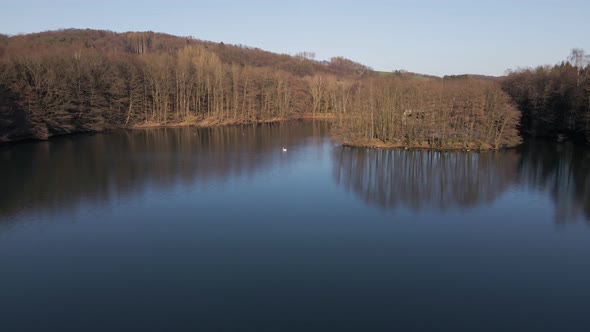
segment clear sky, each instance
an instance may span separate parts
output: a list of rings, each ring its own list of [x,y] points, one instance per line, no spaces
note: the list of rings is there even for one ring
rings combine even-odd
[[[389,71],[400,69],[435,75],[470,73],[501,75],[506,69],[556,63],[566,58],[573,47],[582,48],[590,53],[590,0],[524,0],[468,1],[464,0],[382,1],[363,0],[349,1],[296,0],[284,1],[247,0],[243,1],[119,0],[2,0],[0,7],[0,32],[8,35],[66,28],[84,28],[105,29],[118,32],[148,30],[214,41],[258,47],[275,52],[293,54],[302,51],[314,51],[319,59],[328,59],[333,56],[343,56],[380,70]]]

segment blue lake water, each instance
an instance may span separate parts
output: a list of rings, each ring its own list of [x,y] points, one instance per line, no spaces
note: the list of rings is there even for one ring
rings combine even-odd
[[[588,331],[590,320],[590,149],[535,141],[516,149],[497,152],[437,152],[343,148],[331,139],[327,122],[289,122],[266,125],[202,129],[180,128],[125,131],[55,138],[50,141],[0,146],[0,331],[509,331]]]

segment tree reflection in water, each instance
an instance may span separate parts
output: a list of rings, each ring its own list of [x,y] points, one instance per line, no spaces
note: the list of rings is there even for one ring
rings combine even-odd
[[[394,208],[400,206],[405,206],[417,211],[426,208],[436,208],[444,210],[454,207],[464,208],[495,200],[515,180],[519,154],[513,151],[502,153],[486,152],[482,153],[454,152],[363,149],[344,147],[335,150],[334,176],[336,181],[348,190],[356,192],[365,202],[384,208]]]
[[[43,142],[0,147],[0,182],[3,186],[0,201],[0,226],[15,218],[22,220],[30,212],[50,216],[78,206],[83,202],[99,206],[126,199],[149,190],[164,191],[185,185],[203,186],[212,183],[223,183],[237,177],[246,178],[284,164],[290,164],[300,157],[301,147],[320,146],[328,136],[329,122],[290,122],[261,125],[209,128],[176,128],[110,132],[106,134],[69,136]],[[357,194],[366,203],[384,208],[406,207],[415,210],[465,208],[491,203],[510,187],[547,194],[555,204],[555,221],[561,224],[585,218],[590,224],[590,150],[579,146],[539,142],[527,144],[518,149],[495,152],[453,152],[378,150],[336,147],[331,154],[334,180],[340,187]],[[321,149],[312,149],[310,153],[323,153]],[[282,145],[289,148],[287,153],[282,153]]]
[[[555,205],[555,219],[557,223],[566,223],[582,216],[590,225],[590,149],[569,143],[565,144],[555,144],[547,142],[535,142],[522,146],[521,151],[522,155],[518,172],[521,183],[536,190],[549,193]]]
[[[271,124],[201,128],[192,127],[118,131],[104,134],[67,136],[44,142],[13,145],[0,148],[0,182],[3,188],[0,203],[0,221],[16,214],[41,209],[48,213],[55,213],[84,201],[94,204],[103,204],[117,198],[142,192],[148,188],[166,190],[178,184],[188,184],[205,185],[213,181],[227,181],[231,176],[249,177],[278,163],[287,163],[298,155],[294,152],[298,146],[320,143],[319,138],[327,137],[329,123],[322,121],[292,121]],[[289,146],[289,153],[281,153],[281,146]]]
[[[517,150],[513,149],[496,152],[457,152],[388,150],[341,147],[336,148],[333,153],[334,166],[333,175],[336,182],[344,188],[357,194],[365,203],[385,209],[389,208],[406,207],[416,211],[433,208],[442,211],[452,208],[467,208],[492,202],[510,187],[515,186],[528,190],[535,190],[549,193],[556,206],[555,222],[560,223],[573,221],[582,216],[590,223],[590,150],[566,144],[562,145],[541,142],[528,144]]]

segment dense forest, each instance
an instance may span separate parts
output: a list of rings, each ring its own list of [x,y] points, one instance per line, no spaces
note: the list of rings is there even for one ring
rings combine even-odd
[[[118,33],[106,31],[70,29],[15,36],[0,36],[0,143],[29,138],[42,139],[69,133],[102,131],[107,129],[190,124],[208,126],[222,124],[256,123],[308,117],[335,117],[334,135],[347,145],[456,149],[486,149],[517,145],[522,141],[518,132],[565,132],[587,137],[590,112],[588,93],[588,69],[579,64],[564,63],[575,76],[577,85],[566,91],[569,104],[562,105],[554,92],[540,107],[537,95],[548,91],[538,83],[522,93],[523,79],[536,80],[536,72],[522,71],[513,73],[504,80],[480,76],[450,76],[441,78],[398,71],[390,73],[377,72],[366,66],[342,57],[335,57],[328,61],[317,61],[312,52],[302,52],[293,56],[273,53],[250,47],[203,41],[190,37],[179,37],[153,32]],[[549,116],[566,106],[568,115]],[[556,68],[550,76],[560,78]],[[522,109],[523,119],[519,128],[521,114],[515,105]]]
[[[341,117],[335,128],[334,134],[348,145],[433,148],[438,149],[495,149],[506,146],[514,146],[520,143],[520,137],[517,130],[520,114],[512,104],[510,99],[501,89],[497,82],[467,78],[450,78],[423,80],[393,76],[374,79],[368,79],[359,83],[349,106],[348,116]]]
[[[51,136],[70,133],[99,131],[112,128],[140,126],[157,126],[183,123],[209,125],[229,123],[252,123],[319,115],[331,111],[326,104],[326,84],[338,78],[352,80],[360,78],[371,72],[369,68],[344,58],[336,57],[327,62],[314,61],[312,52],[303,52],[296,56],[280,55],[248,47],[219,44],[155,33],[118,33],[90,30],[66,30],[1,38],[0,46],[0,140],[7,141],[25,138],[46,139]]]
[[[541,137],[559,140],[570,139],[576,141],[590,143],[590,57],[585,54],[583,50],[573,49],[567,61],[554,66],[541,66],[533,69],[529,68],[510,72],[503,81],[503,89],[513,98],[522,114],[520,130],[525,135]]]

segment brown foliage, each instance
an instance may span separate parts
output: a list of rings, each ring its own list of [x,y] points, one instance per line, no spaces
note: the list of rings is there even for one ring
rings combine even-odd
[[[483,148],[517,144],[518,139],[515,127],[518,122],[518,115],[494,83],[471,79],[455,79],[442,81],[428,78],[418,82],[412,75],[393,75],[379,76],[368,67],[341,57],[332,58],[329,62],[314,61],[312,56],[291,57],[248,47],[214,43],[151,32],[114,33],[107,31],[71,29],[0,38],[0,89],[2,93],[0,130],[4,141],[28,136],[43,139],[55,135],[128,126],[140,126],[198,122],[210,124],[262,122],[307,116],[340,116],[336,133],[345,143],[367,145],[406,145],[437,148],[476,147]]]
[[[155,51],[162,36],[151,33],[127,34],[126,46],[120,51],[105,52],[93,47],[73,50],[68,47],[43,48],[34,55],[21,55],[16,50],[0,60],[3,95],[13,96],[14,103],[25,116],[26,120],[23,125],[31,137],[42,139],[55,135],[84,131],[97,131],[122,126],[131,126],[148,123],[166,124],[173,122],[206,121],[210,123],[231,123],[254,122],[295,117],[306,112],[309,106],[305,83],[299,78],[287,72],[270,68],[222,62],[218,55],[205,46],[189,44],[176,49],[172,53]],[[71,31],[67,31],[57,39],[68,45],[77,43],[78,39],[70,37]],[[51,45],[57,36],[49,32],[43,42]],[[13,46],[23,44],[22,38],[30,40],[34,36],[17,36]],[[17,137],[3,130],[6,140]]]
[[[411,78],[393,76],[382,78],[372,78],[361,82],[348,102],[351,111],[337,123],[334,134],[346,144],[368,146],[428,148],[445,149],[495,149],[505,146],[513,146],[521,143],[516,127],[519,120],[519,113],[511,103],[507,95],[502,92],[499,85],[494,82],[466,78],[447,80],[418,80]]]

